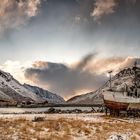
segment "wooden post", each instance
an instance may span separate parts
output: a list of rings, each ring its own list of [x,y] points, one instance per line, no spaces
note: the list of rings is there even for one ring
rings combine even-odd
[[[107,107],[105,107],[105,112],[107,117]]]

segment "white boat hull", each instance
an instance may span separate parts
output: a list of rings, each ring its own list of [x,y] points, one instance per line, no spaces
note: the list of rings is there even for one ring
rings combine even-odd
[[[140,104],[140,98],[130,97],[132,96],[126,96],[126,93],[118,92],[110,91],[106,91],[102,93],[104,101],[106,107],[113,110],[127,110],[129,106],[133,104],[134,105],[136,104]]]

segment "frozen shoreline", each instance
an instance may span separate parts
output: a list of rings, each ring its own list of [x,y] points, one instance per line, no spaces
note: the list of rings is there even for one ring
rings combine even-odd
[[[31,120],[35,117],[43,117],[48,120],[64,119],[73,119],[78,120],[76,119],[81,120],[95,122],[104,122],[103,116],[106,114],[102,113],[98,113],[84,114],[85,113],[77,114],[47,114],[41,113],[43,114],[0,114],[0,118],[5,119],[14,119],[25,118]]]
[[[0,114],[0,119],[4,119],[8,120],[11,119],[15,120],[17,119],[24,118],[22,119],[32,120],[36,117],[41,117],[46,119],[47,120],[53,120],[62,119],[71,120],[71,119],[75,120],[79,120],[91,122],[100,122],[104,123],[102,122],[115,123],[119,122],[128,123],[138,123],[136,122],[140,123],[140,118],[114,118],[109,116],[105,116],[105,114],[103,113],[91,113],[85,114],[87,113],[71,114],[43,114],[45,113],[36,114],[32,113],[34,114]]]

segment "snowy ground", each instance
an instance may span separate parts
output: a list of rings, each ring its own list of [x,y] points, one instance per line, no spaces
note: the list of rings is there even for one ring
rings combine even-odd
[[[122,119],[107,117],[103,115],[105,114],[14,114],[12,115],[8,114],[2,115],[1,113],[0,118],[0,140],[140,140],[140,120],[138,119]],[[42,120],[38,120],[38,118],[40,119]]]

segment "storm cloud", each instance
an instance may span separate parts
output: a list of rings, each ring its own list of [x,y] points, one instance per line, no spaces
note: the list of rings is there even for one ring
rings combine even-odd
[[[75,66],[69,66],[64,64],[58,63],[45,62],[39,61],[34,63],[32,68],[30,68],[26,69],[25,73],[25,77],[30,80],[39,85],[49,88],[49,90],[50,90],[57,93],[66,98],[74,95],[79,91],[94,90],[100,86],[106,80],[106,76],[102,74],[98,75],[99,74],[89,72],[87,68],[86,70],[86,67],[91,59],[94,55],[90,54],[85,57]]]

